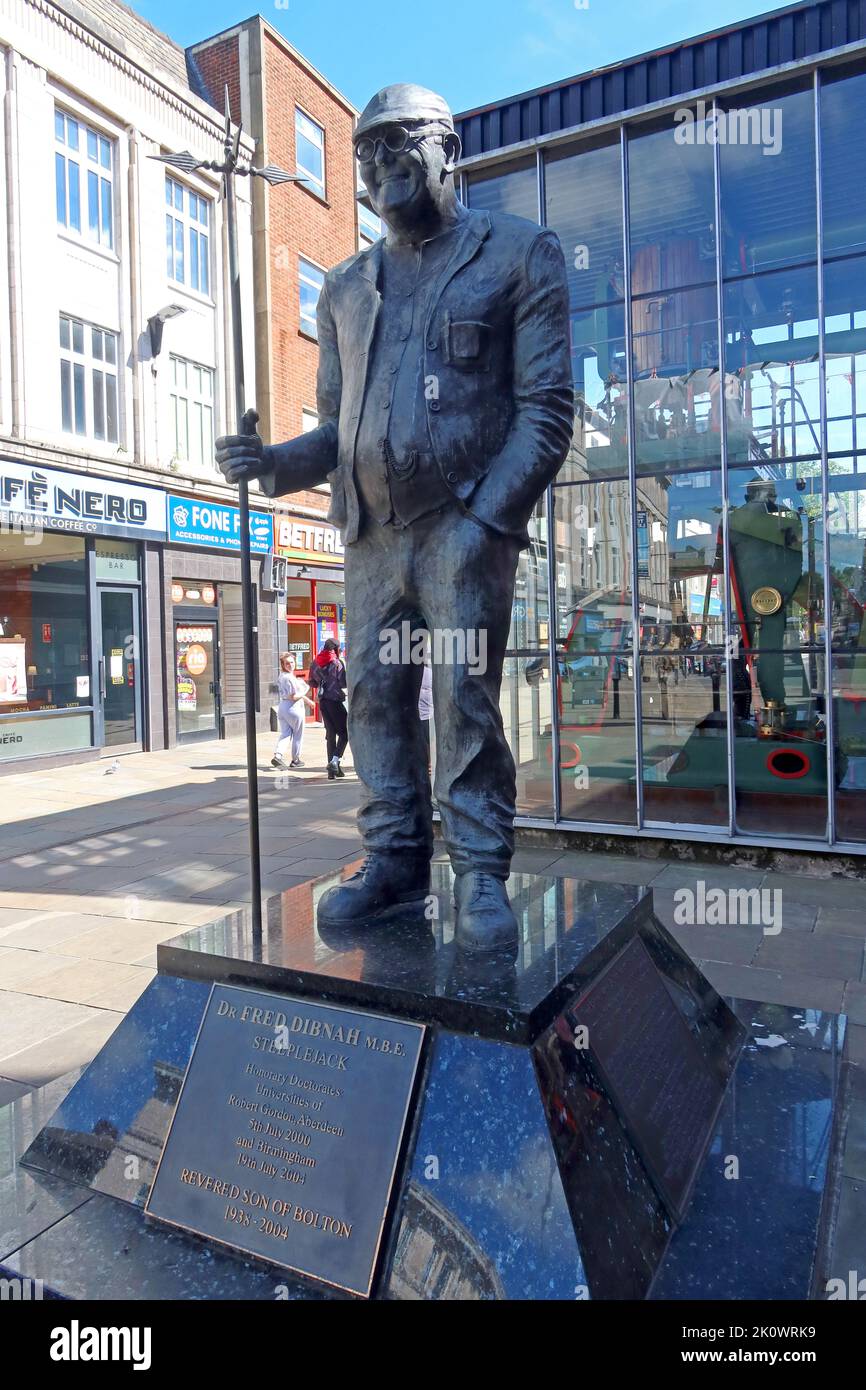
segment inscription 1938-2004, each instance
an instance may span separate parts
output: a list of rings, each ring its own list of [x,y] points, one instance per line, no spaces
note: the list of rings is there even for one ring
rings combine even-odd
[[[211,992],[146,1208],[148,1215],[358,1295],[369,1295],[424,1034],[423,1026],[292,997],[218,985]]]

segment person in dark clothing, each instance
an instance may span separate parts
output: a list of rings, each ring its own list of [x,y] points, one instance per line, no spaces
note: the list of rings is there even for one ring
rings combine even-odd
[[[329,780],[346,777],[340,764],[348,744],[347,711],[345,703],[346,671],[340,656],[340,644],[334,639],[328,639],[314,661],[309,676],[309,684],[317,693],[326,733]]]

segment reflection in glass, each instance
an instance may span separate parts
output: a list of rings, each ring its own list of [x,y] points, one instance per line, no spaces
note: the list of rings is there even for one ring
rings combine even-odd
[[[723,218],[723,258],[725,275],[746,274],[815,258],[817,237],[813,91],[809,88],[786,96],[771,94],[759,104],[751,94],[742,96],[742,105],[721,114],[720,163]]]
[[[629,201],[632,292],[636,294],[715,281],[715,231],[713,149],[707,142],[684,141],[681,125],[668,116],[662,128],[629,137]]]
[[[718,340],[715,288],[710,287],[678,293],[660,294],[632,301],[635,416],[635,446],[638,471],[668,467],[692,467],[702,461],[718,463],[720,459]]]
[[[822,75],[820,98],[822,153],[822,187],[824,254],[828,255],[866,249],[866,145],[862,137],[863,112],[866,108],[866,72],[833,80],[830,74]]]
[[[728,785],[724,651],[691,638],[688,624],[674,625],[668,639],[670,650],[640,657],[641,683],[644,807],[645,819],[677,824],[728,825]]]
[[[552,722],[551,693],[546,653],[524,654],[506,656],[501,689],[500,705],[505,733],[515,761],[517,777],[517,811],[519,815],[552,817],[554,812],[551,774]]]
[[[558,667],[557,698],[560,728],[560,779],[562,815],[566,818],[632,824],[636,818],[631,568],[630,557],[631,506],[628,482],[620,480],[557,488],[555,514]]]
[[[820,415],[818,353],[817,271],[811,267],[738,280],[725,286],[726,400],[728,435],[729,461],[772,460],[820,452]]]
[[[620,145],[618,141],[614,144],[583,148],[578,152],[548,157],[545,164],[546,221],[558,234],[564,250],[568,275],[570,304],[574,310],[623,299],[625,293]],[[598,323],[596,336],[609,336]]]
[[[694,651],[724,644],[724,593],[722,551],[722,499],[720,470],[641,478],[638,484],[638,563],[641,625],[640,644],[643,651]]]
[[[828,538],[832,588],[831,635],[833,651],[833,689],[835,744],[836,831],[839,839],[866,841],[866,456],[830,461],[829,529]]]
[[[825,264],[824,273],[828,451],[832,454],[866,447],[866,257],[854,257]]]
[[[530,546],[520,552],[512,610],[512,619],[507,646],[509,652],[543,649],[548,641],[549,631],[549,603],[547,537],[547,496],[539,501],[529,523]]]
[[[724,695],[724,605],[721,471],[717,469],[642,477],[638,481],[638,566],[639,580],[644,808],[647,819],[684,824],[726,824],[728,819],[726,729]]]
[[[782,826],[793,835],[822,836],[826,827],[826,751],[822,498],[819,461],[731,471],[729,527],[731,563],[732,632],[737,644],[737,676],[734,691],[734,727],[738,826],[754,832],[778,834]]]
[[[757,651],[781,653],[784,648],[823,648],[823,556],[822,495],[820,461],[816,459],[772,468],[732,469],[729,477],[732,616],[732,629],[746,652]],[[765,699],[784,699],[779,682],[782,676],[770,677],[771,659],[764,661]],[[764,591],[769,587],[776,596],[771,602]]]
[[[538,222],[538,201],[536,159],[532,156],[509,164],[496,167],[495,171],[467,177],[466,200],[470,207],[483,209],[496,213],[505,213],[525,218],[533,222]]]
[[[573,378],[575,385],[575,423],[572,447],[559,476],[560,481],[580,481],[598,476],[626,474],[628,469],[628,441],[626,365],[623,306],[617,305],[573,314],[571,322],[571,349]],[[599,327],[604,332],[615,331],[616,337],[599,339],[594,336]]]

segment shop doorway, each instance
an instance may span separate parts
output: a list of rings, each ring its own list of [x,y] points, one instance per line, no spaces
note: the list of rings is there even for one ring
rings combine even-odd
[[[220,688],[218,622],[195,612],[189,617],[179,617],[175,610],[174,625],[174,638],[176,721],[178,742],[191,742],[219,737],[221,716],[221,692]]]
[[[139,590],[100,586],[98,600],[99,623],[97,731],[97,743],[114,752],[136,751],[141,748],[141,648],[139,624]]]

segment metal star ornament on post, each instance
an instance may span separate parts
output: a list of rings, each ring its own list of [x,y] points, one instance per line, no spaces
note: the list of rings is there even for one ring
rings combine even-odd
[[[223,162],[198,159],[188,151],[148,157],[187,173],[208,170],[222,175],[222,192],[226,205],[229,258],[230,298],[235,385],[235,404],[240,433],[254,434],[259,417],[254,409],[247,410],[245,402],[242,310],[239,274],[234,184],[234,176],[258,176],[273,185],[303,180],[303,175],[289,173],[272,164],[261,169],[240,163],[241,123],[232,135],[229,90],[225,85],[225,129]],[[261,890],[256,727],[255,653],[257,630],[254,625],[248,484],[243,480],[239,486],[240,546],[245,676],[245,703],[252,917],[255,935],[261,938]]]

